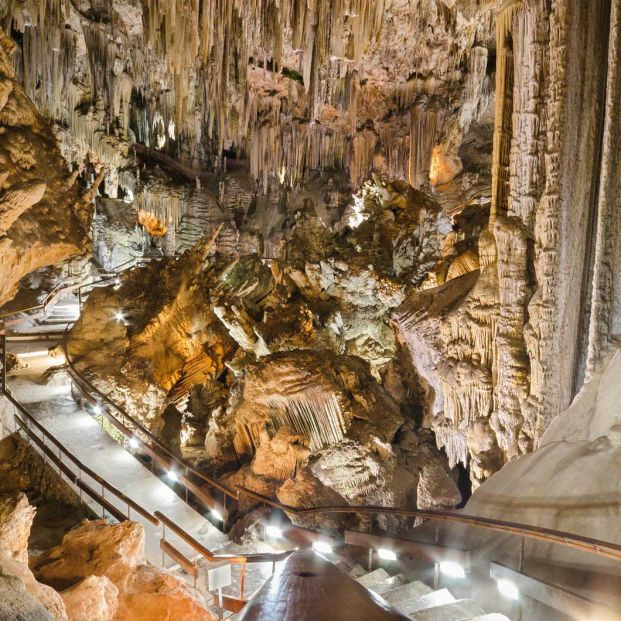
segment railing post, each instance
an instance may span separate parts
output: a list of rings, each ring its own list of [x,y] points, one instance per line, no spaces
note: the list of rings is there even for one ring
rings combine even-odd
[[[228,520],[227,509],[226,511],[227,498],[227,494],[223,492],[223,510],[224,516],[223,514],[222,529],[225,533],[226,532],[228,524],[227,525]]]
[[[241,566],[240,587],[240,599],[243,599],[244,595],[245,579],[245,574],[246,562],[242,560]]]
[[[523,615],[523,599],[524,595],[520,595],[516,602],[515,621],[522,621]],[[525,540],[522,535],[520,538],[520,544],[518,562],[518,570],[521,574],[523,569],[524,554]]]
[[[164,522],[162,522],[162,541],[166,541],[166,526]],[[162,567],[166,566],[165,565],[165,554],[163,549],[162,551]]]
[[[102,498],[104,501],[105,499],[105,491],[103,483],[101,484]],[[106,505],[102,504],[102,510],[104,520],[106,515],[105,510],[105,506]]]
[[[218,617],[219,621],[223,621],[223,601],[222,588],[218,586]]]
[[[434,591],[438,590],[439,578],[439,563],[435,561],[434,565],[433,586]]]
[[[368,570],[369,572],[372,571],[373,565],[373,548],[369,548],[368,555]]]

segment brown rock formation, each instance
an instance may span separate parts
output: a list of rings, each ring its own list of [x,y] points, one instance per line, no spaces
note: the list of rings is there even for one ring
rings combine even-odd
[[[91,602],[93,607],[89,613],[93,619],[97,614],[104,620],[116,607],[115,621],[145,620],[162,621],[173,618],[188,621],[211,619],[201,595],[179,579],[165,571],[146,564],[144,558],[144,532],[141,525],[132,522],[110,525],[103,520],[85,521],[65,535],[62,544],[48,551],[34,562],[33,569],[38,578],[60,589],[71,588],[63,594],[68,602],[69,609],[78,614],[86,613],[80,608]]]
[[[67,170],[52,134],[17,80],[10,58],[16,46],[0,27],[0,260],[2,267],[0,274],[0,304],[14,296],[18,281],[32,269],[57,263],[70,256],[84,252],[88,246],[86,231],[89,217],[87,205],[78,201],[74,193],[66,188]]]

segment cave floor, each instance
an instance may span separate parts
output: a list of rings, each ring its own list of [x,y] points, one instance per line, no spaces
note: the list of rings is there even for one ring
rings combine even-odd
[[[216,549],[226,542],[226,536],[201,514],[183,501],[170,487],[143,465],[101,428],[95,419],[76,404],[70,393],[70,386],[66,384],[54,385],[42,384],[42,373],[46,367],[58,364],[46,351],[52,344],[48,341],[22,343],[10,343],[11,354],[26,351],[41,354],[28,357],[28,367],[19,371],[17,377],[11,377],[8,384],[19,401],[27,404],[32,415],[77,458],[115,487],[152,513],[158,509],[210,549]],[[147,560],[156,565],[161,565],[162,555],[159,545],[162,529],[154,526],[132,511],[130,518],[143,524],[145,531],[145,548]],[[171,533],[167,531],[167,540],[191,558],[194,554],[187,545]],[[123,512],[127,512],[127,506],[107,493],[106,498]],[[93,500],[85,498],[86,502],[96,514],[101,515],[101,507]],[[82,479],[99,492],[101,487],[86,475]],[[175,563],[168,558],[165,565],[171,566]]]

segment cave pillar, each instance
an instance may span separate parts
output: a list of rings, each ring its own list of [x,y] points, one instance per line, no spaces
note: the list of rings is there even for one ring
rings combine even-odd
[[[410,185],[417,189],[429,182],[431,163],[435,142],[439,127],[439,113],[436,108],[426,97],[411,106],[410,115],[410,143],[409,180]]]
[[[621,219],[618,215],[621,211],[621,115],[618,110],[621,99],[621,0],[612,0],[611,11],[608,62],[609,68],[605,106],[605,120],[602,150],[601,174],[597,207],[597,219],[591,307],[586,368],[587,379],[596,371],[611,342],[621,340]]]
[[[513,40],[512,36],[514,17],[518,10],[522,9],[522,0],[507,0],[501,8],[497,16],[496,33],[497,56],[496,61],[496,102],[493,147],[492,186],[492,199],[490,217],[490,226],[493,225],[496,215],[506,213],[509,189],[509,170],[512,129],[513,99],[514,73]]]

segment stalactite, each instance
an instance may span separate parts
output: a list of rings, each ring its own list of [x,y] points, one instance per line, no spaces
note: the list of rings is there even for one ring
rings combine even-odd
[[[419,188],[429,181],[429,174],[433,149],[439,128],[439,113],[428,99],[424,99],[414,105],[411,110],[410,147],[409,182],[414,188]]]
[[[606,117],[603,142],[602,174],[598,202],[597,227],[593,282],[593,290],[586,374],[587,379],[596,371],[612,340],[621,334],[621,229],[618,222],[618,211],[619,181],[621,177],[621,160],[617,143],[621,130],[618,109],[621,85],[621,4],[619,0],[614,0],[611,4],[611,17],[608,65],[610,69],[608,78],[606,98]]]
[[[339,442],[345,434],[351,422],[342,410],[337,397],[333,394],[324,392],[319,388],[310,388],[302,392],[286,397],[271,397],[269,403],[272,419],[277,429],[281,427],[286,427],[308,439],[310,448],[314,451],[326,446]]]
[[[492,225],[497,213],[506,214],[509,189],[509,167],[512,127],[514,68],[514,64],[511,34],[515,16],[523,7],[521,0],[511,0],[504,4],[497,17],[496,28],[497,54],[496,79],[496,98],[492,174],[492,204],[490,218],[490,225]]]

